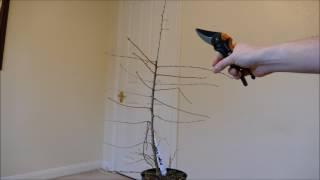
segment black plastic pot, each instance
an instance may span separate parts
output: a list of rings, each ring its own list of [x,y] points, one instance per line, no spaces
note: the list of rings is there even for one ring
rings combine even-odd
[[[185,172],[175,169],[167,168],[167,175],[165,176],[161,176],[161,177],[156,175],[156,170],[154,167],[153,169],[149,169],[144,171],[141,173],[142,179],[143,180],[186,180],[187,178],[187,174]]]

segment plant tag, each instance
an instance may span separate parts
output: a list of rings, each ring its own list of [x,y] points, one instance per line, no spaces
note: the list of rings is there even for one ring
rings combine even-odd
[[[167,168],[164,163],[162,158],[161,157],[160,148],[159,150],[159,146],[156,142],[156,154],[158,166],[159,166],[161,175],[164,176],[167,174]]]

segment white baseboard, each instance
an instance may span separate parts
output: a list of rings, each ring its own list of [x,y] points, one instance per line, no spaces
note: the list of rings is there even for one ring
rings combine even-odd
[[[114,169],[111,163],[112,162],[106,161],[102,161],[102,169],[106,170],[107,171],[113,171]]]
[[[50,179],[68,175],[76,174],[79,173],[92,170],[101,168],[103,163],[100,161],[96,161],[92,162],[89,162],[61,167],[49,169],[38,171],[33,172],[19,175],[9,176],[5,177],[1,177],[1,180],[16,180],[21,179],[19,180],[31,179],[35,179],[33,180],[40,179]]]

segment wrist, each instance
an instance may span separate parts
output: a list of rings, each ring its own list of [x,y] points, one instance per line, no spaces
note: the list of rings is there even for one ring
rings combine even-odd
[[[276,65],[280,63],[281,58],[279,58],[283,55],[281,55],[281,51],[279,51],[279,49],[272,46],[270,47],[263,47],[256,50],[253,56],[255,57],[252,57],[256,60],[256,64],[259,65]]]
[[[267,69],[268,73],[277,72],[281,72],[288,71],[288,68],[291,68],[285,58],[286,57],[288,56],[287,51],[283,49],[285,47],[277,46],[272,46],[268,47],[264,47],[260,48],[256,51],[255,51],[254,55],[253,55],[256,62],[256,65],[259,66],[264,67],[264,69]]]

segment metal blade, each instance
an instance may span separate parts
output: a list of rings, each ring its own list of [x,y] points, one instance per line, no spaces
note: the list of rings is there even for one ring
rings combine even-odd
[[[197,28],[196,31],[198,35],[199,35],[201,39],[205,41],[207,43],[211,45],[212,45],[212,38],[215,33],[216,35],[216,32],[207,31],[202,29]]]

